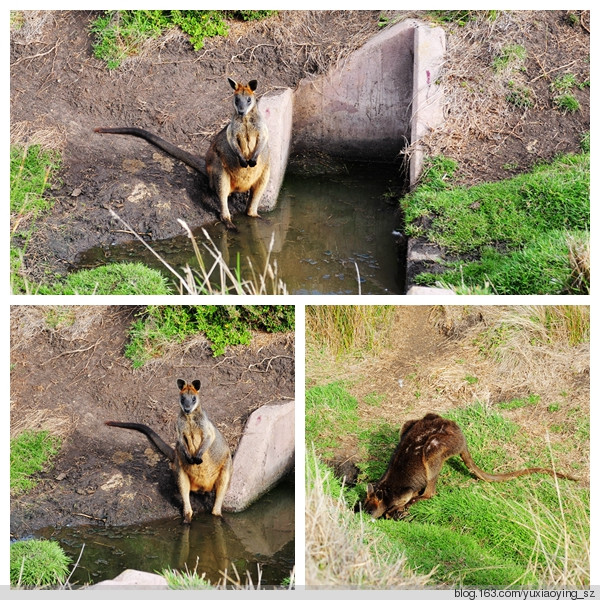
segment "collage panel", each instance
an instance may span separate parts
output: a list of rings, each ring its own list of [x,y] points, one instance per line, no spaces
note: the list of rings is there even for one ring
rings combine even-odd
[[[123,585],[225,587],[244,588],[249,585],[284,589],[293,583],[295,547],[295,362],[294,306],[103,306],[23,305],[11,309],[11,575],[21,588],[49,584],[40,575],[55,568],[69,590],[115,580]],[[46,557],[49,567],[20,570],[19,558],[33,553]],[[136,573],[133,580],[117,579],[125,571]],[[149,579],[135,580],[145,572]]]
[[[587,588],[590,584],[590,306],[560,305],[322,306],[306,306],[306,549],[305,582],[307,589],[426,589]]]

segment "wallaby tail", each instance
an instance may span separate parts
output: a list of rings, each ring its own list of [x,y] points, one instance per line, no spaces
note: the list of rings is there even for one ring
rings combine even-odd
[[[94,132],[99,133],[119,134],[136,136],[143,139],[200,172],[207,176],[206,164],[205,160],[190,153],[167,141],[152,133],[140,128],[127,127],[117,128],[105,128],[99,127],[94,129]]]
[[[506,481],[514,478],[535,473],[545,473],[564,479],[568,479],[576,482],[578,479],[570,475],[566,475],[547,468],[529,468],[507,473],[495,474],[488,473],[480,469],[474,462],[468,450],[465,449],[460,455],[468,468],[476,477],[485,481],[492,482]]]
[[[172,462],[175,458],[175,453],[174,449],[161,439],[160,436],[149,427],[145,425],[137,423],[126,422],[106,421],[105,424],[109,426],[136,430],[144,433],[155,446],[161,452]]]

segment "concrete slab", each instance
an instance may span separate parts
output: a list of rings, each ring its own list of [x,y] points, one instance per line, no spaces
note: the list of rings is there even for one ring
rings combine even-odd
[[[271,489],[282,477],[294,467],[295,448],[294,401],[283,404],[264,406],[251,413],[233,459],[233,470],[229,489],[224,500],[223,509],[227,512],[240,512]]]
[[[413,146],[410,163],[410,185],[411,189],[416,185],[422,173],[423,168],[424,152],[420,140],[427,134],[441,126],[444,122],[443,87],[439,84],[446,48],[445,32],[442,28],[420,25],[415,28],[414,47],[413,98],[412,122],[410,139]]]
[[[89,587],[88,589],[116,588],[125,589],[152,589],[156,590],[161,589],[168,589],[167,581],[164,577],[157,574],[131,569],[127,569],[112,580],[105,580]]]
[[[278,196],[283,180],[290,152],[292,133],[293,94],[291,89],[287,89],[265,95],[259,100],[259,110],[266,122],[269,133],[269,147],[271,162],[270,180],[259,205],[259,211],[269,211],[275,208]]]
[[[440,288],[435,288],[423,286],[412,286],[407,290],[407,295],[455,295],[455,292],[453,290]]]

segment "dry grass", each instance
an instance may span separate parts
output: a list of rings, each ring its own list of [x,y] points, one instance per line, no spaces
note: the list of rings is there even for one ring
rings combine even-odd
[[[16,10],[10,12],[10,31],[11,39],[17,43],[23,45],[28,45],[40,41],[44,33],[44,30],[49,21],[54,18],[52,11],[44,10]]]
[[[30,340],[42,331],[46,331],[50,335],[57,336],[69,342],[86,338],[88,332],[96,326],[113,308],[109,306],[37,306],[11,306],[11,349],[17,349],[29,343]]]
[[[26,431],[46,431],[55,436],[65,439],[70,432],[74,430],[77,424],[73,417],[67,416],[57,411],[53,411],[46,409],[37,409],[33,408],[25,414],[17,414],[13,415],[11,410],[10,438],[14,438]]]
[[[494,59],[507,47],[518,45],[529,46],[528,41],[539,35],[536,11],[519,10],[515,11],[496,11],[497,18],[489,18],[488,11],[471,11],[473,18],[462,26],[448,26],[446,61],[442,73],[445,121],[441,127],[422,138],[419,142],[429,156],[443,155],[451,157],[461,165],[461,180],[472,185],[498,177],[498,170],[488,174],[490,157],[502,153],[505,142],[511,138],[525,139],[520,136],[531,118],[527,110],[515,110],[506,100],[507,88],[527,88],[531,95],[532,108],[543,103],[535,97],[530,76],[515,63],[509,68],[496,70],[492,67]],[[539,47],[538,54],[529,56],[539,67],[543,76],[549,83],[553,75],[562,72],[552,63],[553,53],[550,49],[554,44],[563,48],[572,44],[574,52],[589,53],[589,48],[581,50],[574,36],[561,38],[559,33],[546,30],[546,48]],[[482,157],[473,152],[473,143],[486,145],[486,156]],[[586,65],[563,65],[563,70],[567,67],[578,69]],[[582,27],[586,29],[583,17],[582,13]]]
[[[530,501],[526,505],[508,500],[515,523],[535,533],[535,544],[531,551],[529,570],[533,573],[537,573],[545,588],[551,589],[566,588],[574,589],[588,587],[590,582],[589,505],[584,503],[579,496],[574,494],[567,498],[563,498],[560,489],[555,479],[557,493],[560,504],[560,511],[556,512],[548,507],[533,494]],[[566,510],[578,517],[567,522],[565,515]]]
[[[299,70],[301,76],[322,74],[334,67],[367,41],[376,31],[376,22],[380,11],[347,10],[339,11],[318,11],[296,10],[294,11],[279,11],[275,17],[249,24],[245,23],[231,23],[229,37],[242,39],[252,31],[262,31],[266,39],[277,48],[280,57],[294,56],[294,64],[288,65],[290,69]],[[245,50],[232,58],[232,62],[241,62],[245,64],[252,60],[254,48],[250,43]]]
[[[332,589],[336,588],[391,589],[403,588],[408,589],[423,588],[429,581],[429,577],[415,575],[407,565],[404,556],[387,556],[377,551],[377,540],[367,539],[362,528],[362,519],[360,526],[356,521],[341,497],[336,500],[330,496],[328,476],[320,469],[314,453],[308,458],[313,464],[307,466],[306,472],[312,474],[308,478],[305,504],[306,522],[306,546],[305,583],[307,588]]]

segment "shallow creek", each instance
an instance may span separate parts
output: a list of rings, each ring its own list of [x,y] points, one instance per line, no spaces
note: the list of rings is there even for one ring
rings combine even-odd
[[[215,583],[220,580],[224,571],[237,582],[232,563],[238,572],[241,582],[246,584],[246,572],[250,573],[253,584],[257,583],[257,569],[260,565],[262,587],[280,586],[289,576],[294,566],[294,486],[286,481],[264,496],[248,509],[240,513],[224,513],[223,520],[208,514],[196,513],[191,526],[183,526],[180,519],[166,519],[132,526],[114,527],[83,526],[57,529],[49,527],[37,533],[37,537],[56,540],[75,563],[84,545],[79,563],[69,582],[75,586],[112,579],[126,569],[133,569],[159,573],[166,568],[206,574],[206,579]]]
[[[253,279],[252,271],[262,273],[268,256],[270,243],[274,242],[269,261],[291,294],[403,294],[402,269],[398,238],[394,233],[399,224],[397,210],[393,202],[385,202],[384,195],[392,188],[397,187],[397,170],[383,165],[349,165],[343,175],[304,176],[287,174],[280,192],[277,208],[259,220],[237,215],[234,219],[239,231],[232,234],[218,223],[205,229],[231,269],[240,263],[243,277]],[[172,278],[168,271],[142,244],[132,242],[113,247],[108,251],[102,248],[92,249],[79,257],[78,268],[90,267],[111,262],[140,261],[159,269]],[[197,270],[197,263],[190,240],[184,235],[169,240],[152,242],[152,248],[180,273],[187,264]],[[206,239],[201,230],[194,235],[199,244]],[[214,262],[207,252],[203,260],[209,268]]]

